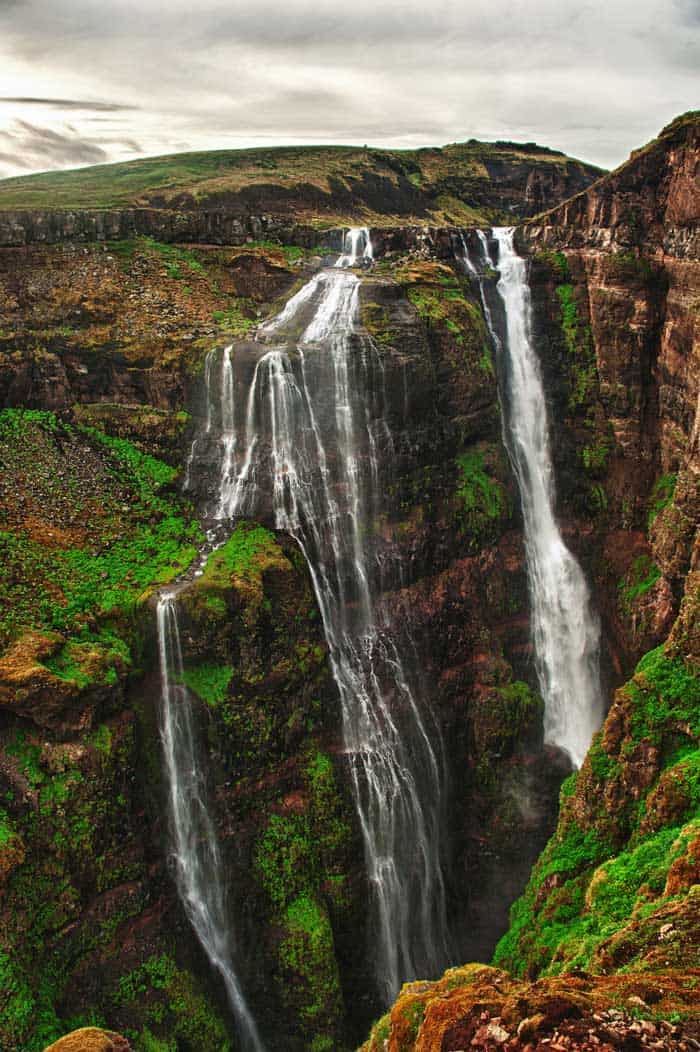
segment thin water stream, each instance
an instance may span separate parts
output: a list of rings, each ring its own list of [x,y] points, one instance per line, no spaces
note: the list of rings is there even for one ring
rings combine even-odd
[[[161,733],[167,779],[171,836],[171,854],[178,893],[188,918],[211,964],[221,976],[236,1023],[241,1052],[264,1052],[264,1046],[245,998],[234,965],[235,938],[226,904],[225,886],[219,844],[210,811],[206,783],[205,763],[197,733],[192,699],[184,680],[184,671],[177,612],[177,586],[161,593],[156,609],[161,679]]]
[[[532,340],[531,310],[526,261],[513,248],[513,228],[496,228],[492,232],[498,258],[492,259],[487,235],[478,231],[481,258],[472,259],[463,240],[466,269],[479,280],[484,314],[499,363],[503,386],[502,397],[504,439],[519,487],[523,513],[535,659],[540,690],[545,703],[545,740],[564,749],[579,768],[604,714],[600,676],[600,628],[582,569],[564,542],[554,514],[555,490],[549,439],[549,422],[539,361]],[[500,333],[489,305],[481,272],[495,265],[499,272],[497,290],[505,320],[505,333]]]

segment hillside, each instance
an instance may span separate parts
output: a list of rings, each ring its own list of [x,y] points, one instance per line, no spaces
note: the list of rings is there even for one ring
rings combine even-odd
[[[0,182],[0,211],[152,209],[173,211],[220,210],[236,216],[260,215],[293,216],[297,222],[321,226],[346,225],[353,222],[379,226],[387,222],[474,225],[512,216],[530,216],[581,190],[602,173],[600,169],[531,143],[483,143],[472,140],[443,147],[405,151],[343,146],[286,147],[182,154],[8,179]]]

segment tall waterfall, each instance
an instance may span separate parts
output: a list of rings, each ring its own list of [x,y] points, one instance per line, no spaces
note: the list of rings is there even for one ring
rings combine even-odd
[[[448,961],[441,836],[443,774],[439,736],[414,686],[383,599],[382,587],[395,555],[384,552],[376,515],[383,511],[393,444],[387,413],[383,357],[359,324],[360,279],[350,268],[373,258],[368,230],[350,230],[336,266],[317,273],[258,334],[262,348],[252,373],[243,360],[233,385],[230,456],[223,456],[219,495],[213,514],[220,520],[271,513],[276,527],[292,535],[306,557],[322,617],[342,709],[344,748],[350,767],[372,895],[377,981],[388,1003],[405,979],[437,974]],[[223,352],[222,377],[236,360],[236,350]],[[219,390],[222,402],[231,396],[223,378]]]
[[[210,962],[220,972],[237,1025],[242,1052],[263,1052],[264,1048],[235,972],[233,961],[233,934],[227,914],[218,842],[207,803],[206,782],[200,759],[190,695],[185,683],[176,605],[176,588],[161,594],[157,606],[157,621],[162,693],[161,732],[169,792],[169,808],[174,866],[177,889],[187,915]]]
[[[481,282],[481,292],[485,315],[499,363],[505,389],[503,401],[504,439],[520,490],[524,521],[527,563],[537,675],[545,706],[545,740],[564,748],[578,768],[602,719],[603,706],[599,667],[600,626],[592,607],[586,580],[577,561],[565,545],[554,516],[554,478],[549,445],[547,410],[538,358],[532,344],[530,297],[525,261],[514,252],[512,228],[494,228],[493,236],[498,246],[497,265],[500,273],[497,288],[505,317],[505,340],[500,337]],[[485,263],[491,264],[487,238],[478,232]],[[465,252],[469,269],[474,273],[476,269]]]

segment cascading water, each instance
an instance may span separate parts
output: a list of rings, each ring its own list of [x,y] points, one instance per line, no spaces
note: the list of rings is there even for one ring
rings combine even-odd
[[[539,685],[545,704],[545,740],[566,750],[577,767],[581,766],[592,737],[601,723],[603,708],[599,666],[600,629],[581,567],[565,545],[554,516],[554,478],[549,446],[547,412],[539,363],[531,338],[530,296],[525,261],[515,253],[512,228],[494,228],[493,235],[498,247],[497,265],[500,272],[497,288],[505,316],[505,340],[499,336],[481,278],[480,285],[485,317],[499,362],[505,389],[503,399],[504,439],[520,490],[523,513],[535,656]],[[485,263],[491,265],[487,237],[478,232]],[[465,248],[465,260],[472,275],[478,270]]]
[[[360,262],[367,264],[373,262],[373,251],[369,228],[352,228],[344,234],[343,252],[337,261],[336,266],[343,267],[354,267]]]
[[[239,379],[245,411],[232,429],[238,437],[230,444],[231,460],[224,463],[215,517],[225,521],[241,516],[263,516],[270,507],[276,527],[294,537],[306,557],[323,621],[333,671],[341,699],[345,751],[350,766],[374,906],[377,979],[387,1003],[406,979],[438,973],[448,960],[441,836],[443,774],[439,738],[411,682],[381,595],[387,560],[382,558],[375,517],[382,506],[387,466],[393,451],[391,430],[387,421],[384,364],[378,348],[359,326],[359,278],[349,268],[373,259],[368,230],[347,233],[338,266],[321,271],[296,294],[277,317],[259,328],[259,340],[273,344],[256,362],[252,377]],[[221,401],[230,397],[222,383]]]
[[[168,785],[172,851],[177,889],[187,915],[210,962],[220,973],[237,1026],[240,1047],[245,1052],[264,1052],[264,1048],[235,972],[233,961],[233,935],[227,913],[218,842],[207,804],[206,782],[200,760],[192,703],[185,682],[176,604],[176,588],[160,594],[157,606],[157,621],[162,693],[161,732]]]

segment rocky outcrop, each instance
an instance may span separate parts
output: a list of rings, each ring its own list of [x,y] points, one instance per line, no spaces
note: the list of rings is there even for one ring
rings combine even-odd
[[[44,1052],[131,1052],[131,1046],[125,1038],[116,1033],[92,1027],[87,1027],[76,1030],[66,1035],[46,1048]]]
[[[439,982],[406,984],[390,1013],[376,1024],[362,1052],[455,1052],[469,1048],[479,1052],[544,1052],[548,1049],[577,1052],[618,1049],[640,1050],[649,1046],[662,1052],[690,1052],[695,1048],[699,1022],[697,1005],[690,985],[698,973],[674,971],[658,975],[630,974],[613,978],[594,978],[580,974],[528,983],[512,979],[507,973],[477,964],[448,970]],[[682,1013],[683,1024],[675,1023]]]
[[[699,166],[700,118],[697,112],[690,112],[672,122],[649,144],[633,153],[628,162],[596,182],[587,190],[542,215],[523,227],[522,240],[541,247],[596,247],[621,252],[643,248],[647,251],[660,250],[667,256],[690,259],[700,256],[698,225],[700,214]]]

